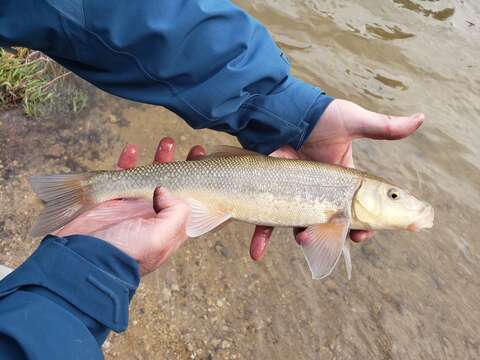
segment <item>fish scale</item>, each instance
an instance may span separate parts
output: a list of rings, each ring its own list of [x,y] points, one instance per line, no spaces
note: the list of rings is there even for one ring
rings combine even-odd
[[[260,156],[230,156],[232,157],[214,158],[198,161],[184,161],[161,164],[151,164],[128,170],[103,172],[93,176],[90,185],[98,202],[120,197],[141,197],[150,199],[156,186],[163,186],[182,197],[203,201],[207,200],[210,207],[220,206],[229,210],[234,219],[265,225],[286,226],[303,226],[326,221],[326,213],[330,216],[344,207],[348,196],[361,180],[361,172],[334,166],[325,167],[319,163],[300,160],[292,160]]]

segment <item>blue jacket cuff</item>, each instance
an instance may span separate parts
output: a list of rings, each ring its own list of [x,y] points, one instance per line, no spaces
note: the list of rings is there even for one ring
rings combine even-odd
[[[126,254],[109,244],[93,237],[81,235],[74,235],[63,238],[49,235],[42,242],[38,249],[17,269],[0,282],[0,297],[6,296],[20,288],[43,287],[108,328],[118,332],[126,329],[128,325],[128,317],[129,303],[135,292],[140,280],[137,262]]]
[[[282,146],[287,144],[298,150],[306,140],[323,113],[333,99],[320,89],[293,77],[289,75],[285,81],[272,92],[263,96],[258,95],[253,97],[241,107],[249,110],[247,115],[250,119],[249,126],[237,135],[240,142],[244,147],[267,155]]]

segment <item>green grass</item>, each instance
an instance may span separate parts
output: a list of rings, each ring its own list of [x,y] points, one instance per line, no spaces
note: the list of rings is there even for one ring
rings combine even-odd
[[[22,104],[25,114],[34,117],[44,115],[61,109],[62,112],[70,111],[75,113],[81,111],[86,105],[88,96],[81,90],[76,88],[66,81],[71,74],[39,51],[32,51],[22,48],[9,49],[9,51],[0,48],[0,106],[6,108]]]

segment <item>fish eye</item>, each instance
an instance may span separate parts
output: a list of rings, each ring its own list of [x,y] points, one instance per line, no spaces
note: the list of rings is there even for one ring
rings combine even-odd
[[[388,197],[393,200],[398,200],[400,198],[400,194],[399,194],[398,190],[391,188],[393,189],[389,189],[387,193]]]

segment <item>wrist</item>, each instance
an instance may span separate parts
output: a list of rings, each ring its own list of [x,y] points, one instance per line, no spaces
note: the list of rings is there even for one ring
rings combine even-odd
[[[320,117],[333,98],[327,95],[320,89],[290,75],[269,94],[253,97],[242,106],[245,111],[245,116],[250,118],[249,125],[237,135],[240,142],[244,147],[264,154],[268,154],[284,145],[289,145],[298,150],[308,137]]]
[[[324,94],[319,96],[316,101],[312,106],[309,112],[306,117],[308,125],[305,132],[305,136],[300,146],[296,148],[297,150],[304,145],[313,140],[314,142],[318,132],[318,128],[321,126],[323,121],[332,107],[331,105],[339,100]]]

